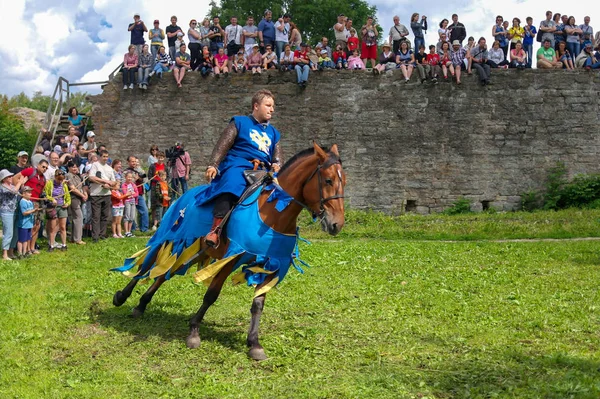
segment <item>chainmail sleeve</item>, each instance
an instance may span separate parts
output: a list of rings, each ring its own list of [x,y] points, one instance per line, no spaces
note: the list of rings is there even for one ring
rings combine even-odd
[[[278,164],[280,167],[283,166],[284,162],[283,156],[283,152],[281,148],[280,142],[276,142],[275,148],[272,159],[272,163],[274,164]]]
[[[227,126],[222,133],[212,152],[208,166],[209,167],[213,167],[217,169],[222,160],[224,159],[228,151],[232,146],[238,133],[235,124],[232,122],[227,125]]]

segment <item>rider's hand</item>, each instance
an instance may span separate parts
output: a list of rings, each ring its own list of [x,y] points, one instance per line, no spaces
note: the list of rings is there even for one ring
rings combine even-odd
[[[208,167],[205,173],[206,180],[210,183],[216,176],[217,174],[217,170],[215,167],[211,166],[209,167]]]
[[[271,167],[272,171],[277,173],[278,171],[279,173],[280,168],[281,168],[279,164],[275,163],[271,165]]]

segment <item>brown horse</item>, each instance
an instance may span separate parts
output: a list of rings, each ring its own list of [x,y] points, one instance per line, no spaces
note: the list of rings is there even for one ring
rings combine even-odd
[[[298,215],[304,209],[308,209],[315,217],[319,218],[323,230],[332,235],[339,233],[344,224],[344,189],[346,180],[336,144],[326,151],[315,143],[312,148],[302,151],[291,158],[279,172],[278,183],[294,200],[281,212],[275,209],[275,202],[267,202],[269,191],[261,193],[258,200],[259,213],[263,222],[277,232],[290,235],[295,234]],[[198,329],[208,308],[217,300],[226,279],[231,274],[238,259],[234,258],[219,265],[218,271],[210,277],[210,283],[200,308],[190,321],[190,331],[185,343],[190,348],[196,348],[201,344]],[[251,321],[247,341],[250,357],[255,360],[264,360],[266,356],[258,338],[258,329],[267,291],[273,285],[274,273],[266,277],[265,281],[255,288],[255,295],[251,308]],[[213,259],[222,259],[229,244],[226,240],[218,248],[207,248],[203,240],[199,240],[197,249],[200,255],[187,263],[198,263],[201,267]],[[155,280],[151,287],[141,296],[139,304],[133,311],[134,318],[141,316],[155,293],[166,279],[166,270],[158,265],[154,269],[163,270],[162,274],[149,275]],[[121,306],[131,294],[139,279],[134,278],[123,290],[115,293],[113,300],[114,306]],[[239,227],[231,224],[226,227],[233,230]]]

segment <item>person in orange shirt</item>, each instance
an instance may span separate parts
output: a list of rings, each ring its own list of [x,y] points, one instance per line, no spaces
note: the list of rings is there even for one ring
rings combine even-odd
[[[163,170],[157,172],[158,182],[154,185],[152,193],[152,198],[151,202],[153,206],[153,215],[154,223],[152,229],[154,231],[156,231],[165,211],[168,207],[171,199],[169,196],[169,187],[167,181],[167,173]]]

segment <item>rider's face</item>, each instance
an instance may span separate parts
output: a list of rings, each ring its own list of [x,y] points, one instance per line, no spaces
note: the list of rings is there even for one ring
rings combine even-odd
[[[262,123],[266,122],[270,120],[274,111],[274,100],[269,97],[265,97],[259,104],[255,104],[254,109],[254,114],[257,120]]]

